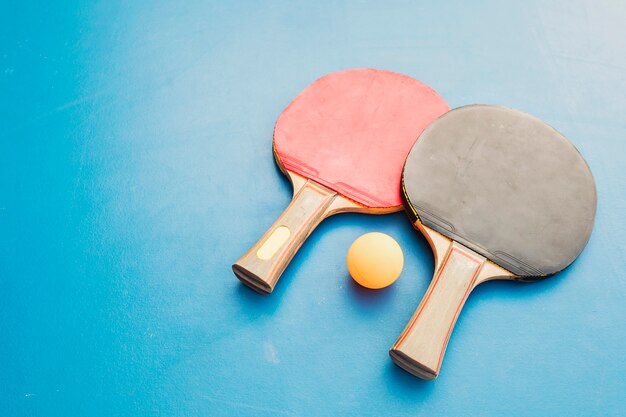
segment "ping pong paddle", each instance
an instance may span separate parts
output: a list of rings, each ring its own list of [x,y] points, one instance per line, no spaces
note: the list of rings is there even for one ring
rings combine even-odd
[[[537,118],[509,108],[487,105],[471,105],[452,110],[431,124],[420,136],[408,155],[403,171],[401,192],[407,213],[415,228],[425,236],[435,255],[435,273],[424,298],[401,335],[390,350],[390,356],[397,365],[422,379],[433,379],[437,377],[451,332],[462,307],[469,294],[478,284],[492,279],[535,280],[557,273],[571,264],[584,248],[591,234],[596,210],[596,191],[592,173],[577,149],[561,134]]]
[[[404,160],[415,140],[427,125],[450,109],[443,99],[432,89],[411,77],[387,71],[372,69],[353,69],[331,73],[317,80],[302,91],[285,109],[279,117],[274,129],[273,146],[275,159],[282,172],[290,178],[294,191],[292,201],[283,213],[254,246],[233,265],[234,274],[245,284],[260,293],[270,293],[284,270],[303,242],[324,218],[340,212],[354,212],[382,214],[401,210],[400,181]]]

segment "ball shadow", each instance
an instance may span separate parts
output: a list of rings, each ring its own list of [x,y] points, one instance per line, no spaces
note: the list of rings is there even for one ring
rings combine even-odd
[[[372,316],[379,312],[383,312],[388,305],[392,302],[396,290],[394,285],[380,289],[369,289],[361,286],[352,279],[349,274],[345,274],[344,281],[347,281],[346,287],[349,300],[353,306],[357,308],[360,313]]]
[[[387,390],[392,394],[406,400],[407,396],[418,403],[427,400],[435,388],[436,381],[430,381],[421,379],[410,374],[397,366],[389,359],[384,369],[384,380],[388,381]]]

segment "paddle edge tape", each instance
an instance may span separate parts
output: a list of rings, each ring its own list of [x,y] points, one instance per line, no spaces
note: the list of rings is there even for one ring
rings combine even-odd
[[[473,107],[496,107],[510,110],[539,121],[557,134],[576,152],[583,163],[591,179],[594,197],[593,212],[586,231],[586,239],[580,252],[566,265],[562,269],[548,273],[534,267],[528,263],[502,250],[490,251],[479,245],[471,243],[457,234],[453,225],[440,217],[435,215],[427,208],[427,204],[411,203],[409,198],[404,179],[404,170],[407,161],[405,161],[401,183],[401,190],[400,195],[406,213],[414,227],[418,229],[417,222],[431,228],[444,235],[483,255],[489,260],[518,276],[516,280],[530,282],[540,280],[560,272],[572,264],[582,252],[590,240],[597,210],[597,190],[593,174],[587,162],[578,149],[569,139],[550,124],[532,115],[510,107],[480,104],[474,104],[459,107],[450,111]],[[420,136],[426,134],[438,120],[447,114],[444,114],[423,131]],[[413,146],[419,143],[419,139]],[[422,215],[418,214],[418,209]]]

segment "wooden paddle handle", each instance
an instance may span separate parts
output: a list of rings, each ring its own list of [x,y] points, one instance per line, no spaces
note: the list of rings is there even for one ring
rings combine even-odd
[[[425,379],[434,379],[438,375],[449,338],[460,311],[472,289],[478,284],[477,279],[485,262],[485,258],[468,249],[454,242],[451,242],[435,275],[421,303],[404,330],[389,352],[392,359],[397,365],[416,376]]]
[[[260,293],[267,294],[272,292],[282,273],[302,244],[315,228],[327,216],[327,210],[337,195],[334,191],[308,180],[296,192],[290,204],[276,221],[256,244],[232,266],[235,275],[246,285]]]

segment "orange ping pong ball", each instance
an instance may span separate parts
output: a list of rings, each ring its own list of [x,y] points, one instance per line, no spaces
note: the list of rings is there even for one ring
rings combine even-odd
[[[362,235],[353,242],[348,251],[347,258],[347,264],[349,272],[353,279],[362,286],[372,289],[378,289],[386,287],[392,284],[399,276],[402,270],[404,261],[402,249],[395,239],[386,234],[378,232],[373,232]]]

